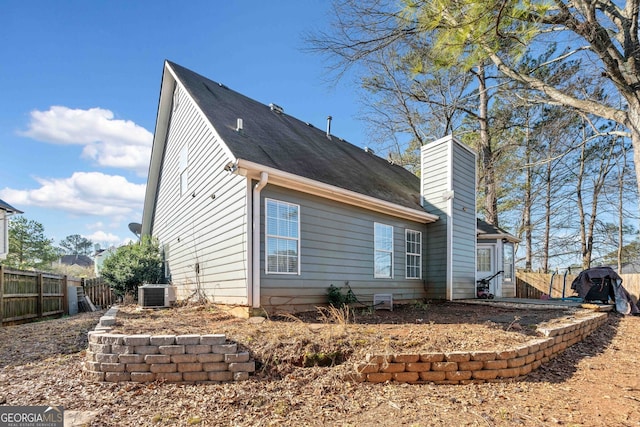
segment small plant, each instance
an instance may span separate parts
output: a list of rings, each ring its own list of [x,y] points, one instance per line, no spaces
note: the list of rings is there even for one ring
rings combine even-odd
[[[375,313],[375,309],[374,306],[368,306],[361,309],[359,314],[363,316],[367,316],[372,315]]]
[[[329,353],[321,352],[315,353],[309,352],[304,355],[303,362],[303,367],[312,367],[316,366],[323,367],[327,367],[334,366],[343,362],[343,354],[339,351],[335,351],[333,352],[327,352]]]
[[[347,304],[341,307],[337,307],[333,306],[327,307],[317,307],[317,309],[323,322],[329,324],[335,324],[345,326],[351,323],[354,319],[354,313]]]
[[[418,299],[413,301],[413,306],[416,310],[423,311],[427,311],[429,307],[429,302],[424,300],[420,300]]]
[[[356,302],[356,298],[351,289],[349,287],[345,295],[342,291],[342,289],[335,286],[332,283],[329,288],[327,293],[329,304],[334,307],[338,307],[339,308],[352,303]]]

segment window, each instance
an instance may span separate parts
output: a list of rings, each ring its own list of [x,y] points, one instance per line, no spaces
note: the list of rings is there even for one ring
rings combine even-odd
[[[477,272],[492,272],[492,248],[477,248]]]
[[[285,202],[270,199],[266,199],[266,214],[265,218],[266,222],[266,254],[267,258],[266,273],[299,274],[299,206]]]
[[[188,146],[185,145],[182,149],[180,153],[179,166],[180,192],[181,196],[187,193],[188,189],[188,175],[187,171],[188,161]]]
[[[503,280],[508,281],[512,281],[514,277],[514,245],[511,243],[505,243],[503,246]]]
[[[393,271],[392,267],[393,263],[393,227],[385,224],[375,223],[374,226],[374,277],[379,278],[393,278]]]
[[[421,232],[410,230],[406,230],[406,279],[421,279],[422,267],[421,256],[422,252],[421,243]]]
[[[179,89],[177,85],[174,90],[172,107],[172,111],[174,112],[178,109],[179,103]]]

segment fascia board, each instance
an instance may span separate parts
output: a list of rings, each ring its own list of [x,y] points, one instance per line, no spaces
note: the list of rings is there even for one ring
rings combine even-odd
[[[238,159],[237,164],[240,169],[245,169],[249,178],[259,179],[260,172],[267,172],[269,176],[269,184],[276,185],[344,203],[389,215],[422,223],[429,223],[434,222],[438,219],[436,215],[402,206],[338,187],[323,183],[249,161],[242,159]]]
[[[155,208],[157,191],[165,146],[172,99],[175,79],[168,71],[168,65],[165,61],[158,104],[158,108],[151,153],[150,166],[149,166],[143,211],[141,235],[147,235],[151,234],[152,225]]]
[[[482,239],[493,240],[491,239],[500,240],[505,237],[509,242],[514,243],[519,243],[522,241],[521,240],[511,235],[507,234],[477,234],[477,238]]]

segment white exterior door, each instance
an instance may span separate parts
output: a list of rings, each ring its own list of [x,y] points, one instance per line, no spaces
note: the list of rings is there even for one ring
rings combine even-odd
[[[494,275],[497,271],[496,267],[497,263],[496,256],[497,253],[495,244],[483,244],[479,243],[477,247],[476,281]],[[490,283],[490,288],[489,292],[497,297],[501,296],[501,289],[499,276],[492,279]]]

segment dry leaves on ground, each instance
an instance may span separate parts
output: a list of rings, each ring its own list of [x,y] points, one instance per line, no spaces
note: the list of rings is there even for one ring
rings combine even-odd
[[[610,315],[607,323],[581,343],[575,345],[523,380],[460,386],[389,384],[357,384],[342,381],[337,368],[303,368],[293,363],[294,348],[311,345],[307,340],[326,335],[347,341],[362,339],[376,346],[378,340],[385,340],[400,349],[416,337],[429,340],[433,346],[444,348],[459,339],[492,345],[494,338],[527,337],[536,321],[552,321],[556,315],[504,310],[487,307],[448,307],[454,314],[438,316],[436,305],[428,305],[419,317],[377,312],[357,322],[358,328],[373,329],[361,338],[349,323],[346,337],[340,334],[341,323],[323,324],[314,313],[305,321],[288,318],[267,320],[260,325],[226,317],[209,307],[153,312],[157,319],[138,323],[122,316],[122,329],[148,332],[150,324],[180,333],[189,327],[189,309],[198,314],[207,331],[226,334],[256,352],[263,352],[262,363],[277,366],[280,355],[291,358],[285,369],[265,369],[247,382],[203,385],[86,383],[81,371],[82,351],[69,353],[77,345],[79,332],[98,319],[96,314],[2,328],[0,346],[0,395],[8,405],[62,405],[68,410],[96,411],[92,426],[171,425],[236,426],[394,426],[399,425],[540,426],[640,426],[640,381],[634,373],[640,360],[637,334],[640,318]],[[13,337],[25,345],[25,356],[20,354]],[[295,331],[302,331],[305,338],[296,345]],[[271,341],[277,338],[283,343],[282,347]]]

